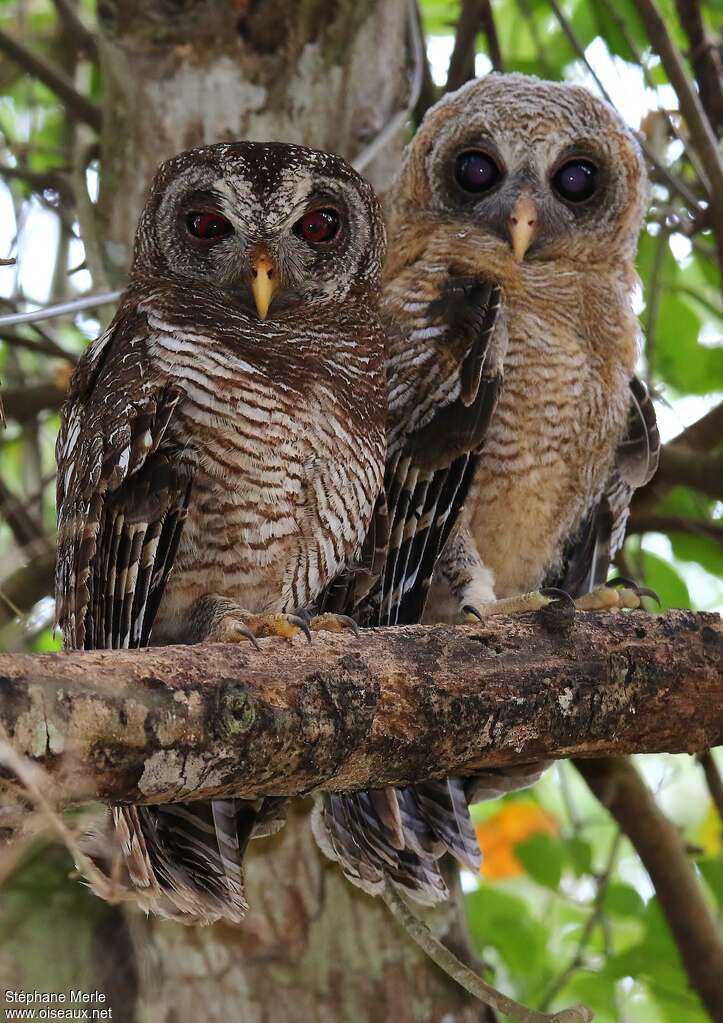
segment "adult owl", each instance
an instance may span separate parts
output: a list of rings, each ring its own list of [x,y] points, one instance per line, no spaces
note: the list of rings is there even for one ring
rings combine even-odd
[[[379,282],[385,244],[383,219],[371,187],[342,159],[295,145],[241,143],[211,145],[182,154],[160,166],[140,219],[128,285],[110,328],[86,351],[73,377],[58,442],[58,505],[57,616],[69,649],[123,648],[165,643],[258,638],[305,630],[319,594],[354,561],[368,531],[383,475],[385,450],[384,334],[378,318]],[[237,921],[245,909],[241,857],[251,833],[274,811],[267,803],[222,798],[209,803],[113,808],[113,821],[131,884],[144,907],[185,922]],[[311,628],[339,623],[322,617]]]
[[[457,621],[469,608],[479,615],[535,609],[560,598],[560,591],[579,596],[579,607],[637,606],[642,589],[604,586],[611,557],[622,541],[631,496],[655,471],[659,444],[653,408],[643,384],[634,377],[639,327],[632,308],[635,251],[647,197],[646,173],[637,140],[613,111],[583,88],[519,75],[492,75],[464,86],[432,107],[409,147],[391,194],[384,310],[398,326],[390,335],[387,363],[389,406],[386,486],[392,537],[379,582],[360,598],[369,624],[400,624],[418,621],[428,597],[426,619]],[[479,858],[464,798],[488,798],[535,781],[545,764],[485,772],[465,785],[458,779],[430,782],[412,789],[326,797],[315,824],[321,843],[368,891],[380,890],[386,864],[415,851],[425,865],[411,894],[431,903],[445,896],[436,858],[446,849],[473,868]]]

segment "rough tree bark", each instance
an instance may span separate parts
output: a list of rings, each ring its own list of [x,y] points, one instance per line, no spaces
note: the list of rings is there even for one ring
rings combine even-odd
[[[300,795],[316,789],[341,790],[408,784],[416,780],[547,758],[640,752],[698,752],[723,741],[723,625],[718,615],[673,610],[660,618],[641,613],[581,615],[561,634],[533,616],[517,619],[495,617],[479,627],[423,626],[363,631],[360,636],[317,634],[313,643],[265,641],[263,650],[231,644],[42,655],[0,655],[0,725],[12,740],[14,748],[59,776],[71,802],[97,798],[146,803],[227,796]]]
[[[243,0],[151,0],[101,0],[98,6],[104,91],[99,211],[102,243],[108,274],[113,281],[123,281],[135,227],[148,183],[160,161],[190,146],[243,138],[300,143],[329,150],[353,160],[408,101],[408,0]],[[377,187],[384,188],[398,165],[402,142],[401,131],[364,172]]]

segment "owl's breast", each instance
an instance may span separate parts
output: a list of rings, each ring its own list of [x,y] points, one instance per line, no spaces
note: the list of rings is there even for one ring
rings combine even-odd
[[[599,358],[576,319],[575,303],[569,302],[557,309],[508,309],[509,339],[505,360],[503,391],[484,442],[467,516],[484,562],[495,573],[495,591],[498,598],[539,587],[549,570],[559,564],[566,541],[575,533],[587,511],[603,490],[627,417],[629,368],[611,344],[608,358]]]

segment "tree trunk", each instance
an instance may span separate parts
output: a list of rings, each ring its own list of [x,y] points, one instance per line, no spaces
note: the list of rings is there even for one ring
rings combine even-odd
[[[161,160],[194,145],[237,139],[290,141],[327,149],[353,160],[408,101],[408,0],[98,0],[104,96],[97,226],[102,265],[112,285],[124,280],[137,218],[151,177]],[[317,850],[309,831],[308,815],[299,809],[279,836],[255,844],[247,874],[251,912],[243,928],[192,929],[135,917],[130,929],[137,946],[139,1001],[131,1020],[176,1023],[217,1020],[352,1023],[392,1018],[398,1023],[462,1023],[482,1018],[479,1010],[401,935],[384,907],[352,889]],[[399,161],[402,131],[364,171],[378,189],[385,187]],[[460,929],[461,908],[453,903],[438,919],[443,936]]]
[[[123,281],[137,220],[149,182],[160,161],[192,146],[228,140],[287,141],[328,150],[353,160],[408,101],[407,0],[114,0],[99,0],[98,11],[102,30],[101,55],[104,89],[99,210],[101,235],[107,272],[114,282]],[[377,188],[385,188],[398,163],[402,144],[401,130],[364,172]]]

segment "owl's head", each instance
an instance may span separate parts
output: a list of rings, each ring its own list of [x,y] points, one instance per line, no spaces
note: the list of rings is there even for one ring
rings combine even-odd
[[[132,274],[136,278],[152,273],[228,290],[229,296],[263,319],[283,314],[301,304],[341,302],[353,291],[370,292],[377,289],[385,245],[384,227],[378,201],[370,185],[341,158],[292,144],[240,142],[216,144],[191,150],[162,163],[154,179],[136,234]]]
[[[432,107],[407,151],[392,199],[393,211],[405,218],[420,210],[433,219],[451,220],[491,234],[508,243],[519,261],[565,256],[591,264],[633,254],[647,200],[647,178],[640,148],[632,132],[612,109],[581,86],[543,81],[519,74],[493,74],[468,83]]]

